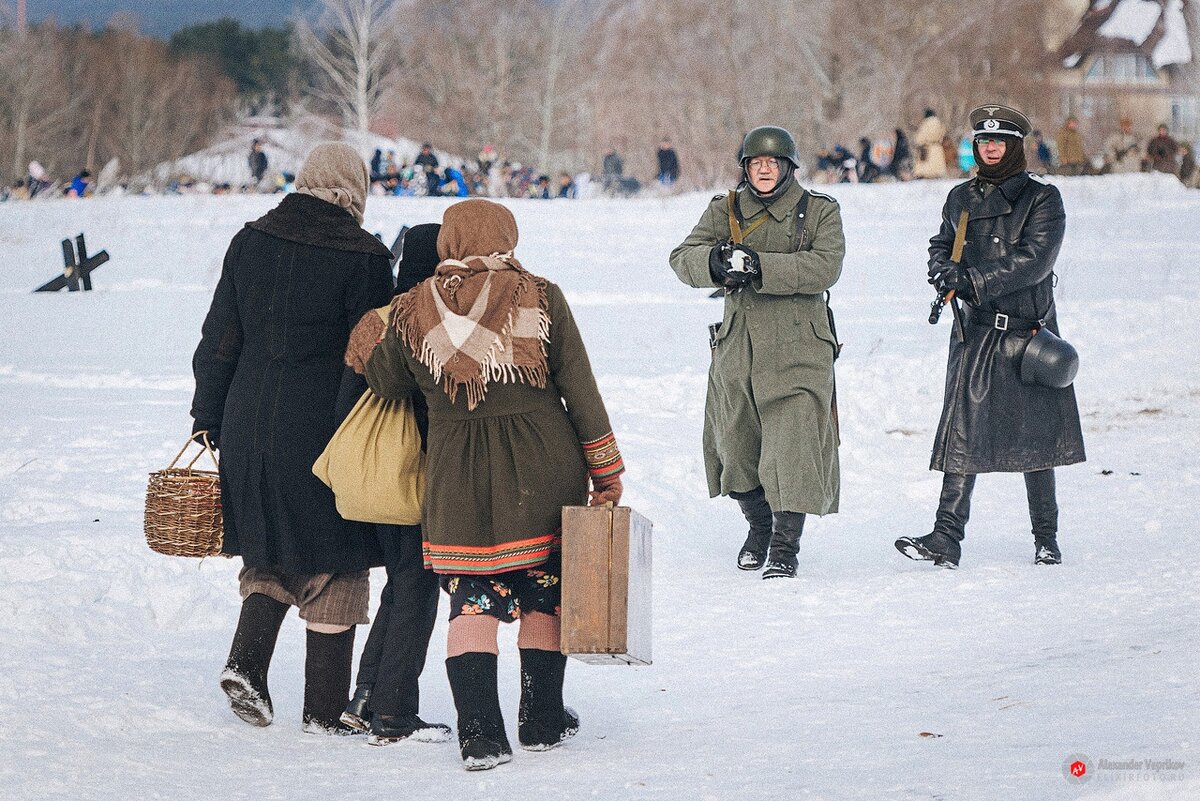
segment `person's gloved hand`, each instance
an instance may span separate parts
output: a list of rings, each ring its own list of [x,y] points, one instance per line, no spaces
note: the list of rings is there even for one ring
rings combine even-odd
[[[614,506],[618,505],[623,492],[623,486],[619,475],[603,480],[592,479],[593,490],[589,492],[589,506],[602,506],[610,501]]]
[[[214,451],[218,450],[220,430],[215,428],[211,428],[206,431],[198,431],[193,434],[192,440],[204,447],[205,443],[205,438],[207,438],[207,444]]]
[[[934,286],[940,294],[944,295],[953,290],[956,296],[965,301],[974,300],[974,288],[966,269],[962,265],[950,263],[946,265],[945,269],[934,277]]]
[[[727,242],[715,246],[710,250],[709,261],[710,275],[715,283],[729,289],[741,288],[751,283],[754,277],[760,275],[760,257],[754,250],[744,244],[737,245]]]
[[[955,267],[954,263],[948,261],[942,260],[929,265],[927,272],[929,284],[936,286],[938,280],[938,276],[949,269]]]
[[[366,364],[378,342],[382,339],[386,331],[386,325],[375,310],[370,310],[362,316],[351,332],[344,358],[345,364],[359,374],[365,374]]]

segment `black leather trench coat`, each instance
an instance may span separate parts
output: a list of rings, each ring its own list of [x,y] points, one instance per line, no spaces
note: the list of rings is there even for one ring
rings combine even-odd
[[[390,252],[339,207],[306,195],[288,195],[276,209],[244,228],[232,239],[192,363],[197,384],[192,409],[196,429],[220,429],[220,471],[225,531],[223,552],[242,557],[245,565],[301,574],[351,572],[383,564],[373,525],[343,520],[337,513],[332,491],[312,474],[312,466],[341,420],[336,404],[344,372],[343,356],[351,329],[366,311],[387,304],[393,293]]]
[[[1029,472],[1081,462],[1085,459],[1079,416],[1073,386],[1059,390],[1021,383],[1018,363],[1033,332],[1030,328],[1001,330],[994,326],[995,311],[1027,320],[1042,320],[1053,333],[1059,333],[1054,306],[1054,266],[1065,231],[1065,213],[1059,190],[1024,171],[984,194],[982,183],[974,179],[952,188],[943,209],[941,229],[930,241],[930,265],[949,261],[960,213],[964,208],[970,213],[962,259],[974,289],[975,303],[964,306],[964,342],[951,333],[943,409],[933,448],[930,469],[948,473]]]

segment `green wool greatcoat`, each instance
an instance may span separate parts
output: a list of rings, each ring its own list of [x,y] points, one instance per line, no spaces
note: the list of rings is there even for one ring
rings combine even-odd
[[[838,431],[833,405],[835,340],[828,321],[824,292],[835,284],[841,273],[845,247],[839,207],[834,199],[812,192],[803,221],[797,218],[804,190],[795,183],[772,204],[764,205],[746,188],[738,194],[746,231],[766,215],[766,221],[745,236],[745,244],[761,255],[761,274],[752,285],[724,296],[724,318],[715,336],[707,390],[703,444],[710,497],[763,487],[772,510],[823,515],[837,511],[839,499]],[[684,283],[694,287],[709,288],[716,286],[708,270],[711,246],[731,239],[726,195],[714,198],[689,236],[671,253],[670,266]]]

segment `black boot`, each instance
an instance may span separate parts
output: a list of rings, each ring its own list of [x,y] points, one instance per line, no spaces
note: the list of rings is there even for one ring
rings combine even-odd
[[[729,494],[737,501],[742,512],[750,527],[748,535],[738,555],[737,568],[744,570],[757,570],[762,567],[766,559],[772,533],[772,513],[763,488],[759,487],[748,493],[733,492]]]
[[[256,726],[267,726],[273,721],[273,708],[267,685],[267,674],[279,632],[289,606],[260,593],[253,593],[244,600],[229,656],[220,678],[220,687],[228,697],[232,711],[241,719]]]
[[[798,512],[777,512],[773,514],[774,528],[770,543],[770,551],[763,575],[764,579],[780,577],[794,578],[798,564],[797,555],[806,515]]]
[[[1056,500],[1056,483],[1053,469],[1024,473],[1032,530],[1035,542],[1035,564],[1050,565],[1061,565],[1061,553],[1057,543],[1058,511]]]
[[[466,770],[488,770],[511,760],[512,752],[506,734],[498,697],[497,680],[497,655],[471,652],[446,659],[447,672],[458,716],[458,735],[461,754]]]
[[[441,723],[428,723],[415,714],[390,716],[375,713],[370,723],[368,744],[382,746],[406,740],[418,742],[435,743],[446,742],[450,737],[451,731],[449,726]]]
[[[307,629],[303,721],[303,729],[306,733],[344,735],[361,733],[360,731],[341,722],[339,717],[346,707],[350,684],[355,631],[353,627],[338,634],[324,634]]]
[[[899,552],[911,559],[932,561],[935,565],[952,569],[957,568],[961,557],[961,542],[965,535],[965,527],[969,519],[971,496],[975,482],[975,475],[945,473],[933,532],[922,537],[901,537],[895,541],[895,546]]]
[[[365,684],[360,684],[356,688],[348,704],[340,717],[340,722],[359,731],[366,732],[370,729],[372,714],[370,707],[370,697],[373,685]]]
[[[521,690],[518,733],[522,748],[533,751],[549,750],[556,747],[579,731],[579,716],[570,708],[564,706],[562,693],[567,657],[559,652],[524,648],[520,650],[521,666]]]

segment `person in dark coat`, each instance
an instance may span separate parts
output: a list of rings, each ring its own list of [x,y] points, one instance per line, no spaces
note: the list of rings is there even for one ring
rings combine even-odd
[[[361,657],[354,694],[341,717],[342,723],[370,734],[370,744],[384,745],[408,739],[423,742],[443,742],[451,732],[445,724],[427,723],[419,717],[419,684],[437,614],[439,591],[438,576],[424,567],[421,526],[377,525],[375,529],[388,578]],[[362,376],[367,360],[386,328],[382,320],[373,310],[366,313],[352,332],[346,354],[347,370],[339,400],[339,417],[344,417],[368,386]],[[395,294],[400,296],[432,276],[438,261],[437,240],[440,224],[419,224],[406,231],[403,240]],[[427,434],[427,412],[422,396],[412,398],[423,441]]]
[[[664,137],[658,146],[656,155],[658,166],[657,180],[665,187],[671,187],[677,182],[680,172],[680,166],[678,156],[669,138]]]
[[[1168,127],[1164,124],[1158,127],[1156,136],[1147,143],[1147,158],[1152,171],[1173,174],[1177,174],[1178,166],[1177,160],[1178,152],[1178,142],[1170,136]]]
[[[297,606],[307,626],[303,728],[314,733],[348,731],[338,722],[348,697],[355,625],[367,622],[369,568],[383,562],[372,525],[344,521],[337,513],[332,493],[311,471],[338,424],[334,409],[343,373],[343,358],[351,329],[366,311],[387,304],[393,291],[389,249],[360,227],[369,179],[363,160],[345,144],[323,143],[310,152],[296,179],[296,190],[265,216],[249,224],[232,239],[193,360],[196,388],[192,409],[196,432],[204,431],[221,450],[220,471],[224,525],[223,553],[241,556],[241,615],[221,684],[236,715],[257,726],[269,725],[274,717],[266,676],[279,629],[289,606]]]
[[[370,170],[370,180],[372,184],[383,180],[384,176],[383,161],[384,157],[383,152],[380,148],[376,148],[373,153],[369,166]]]
[[[902,129],[895,128],[895,150],[889,171],[897,180],[905,181],[911,178],[912,164],[913,159],[908,137]]]
[[[251,150],[248,156],[248,164],[254,185],[260,184],[266,172],[268,165],[268,161],[267,156],[263,150],[261,139],[254,139],[252,145]]]
[[[427,196],[436,196],[440,194],[441,179],[438,173],[439,162],[430,144],[426,143],[421,146],[419,154],[414,161],[414,165],[423,170],[425,177]]]
[[[608,193],[614,193],[619,189],[623,177],[624,167],[623,161],[615,148],[610,147],[603,157],[602,164],[602,178],[604,191]]]
[[[1035,330],[1043,327],[1058,335],[1053,292],[1055,263],[1065,231],[1065,213],[1058,189],[1026,171],[1024,140],[1031,127],[1026,116],[1014,109],[995,105],[978,108],[971,115],[978,177],[952,188],[943,209],[941,228],[930,242],[929,277],[941,295],[953,290],[965,303],[962,341],[955,332],[951,337],[943,409],[934,444],[930,468],[945,473],[933,533],[918,538],[902,537],[894,544],[904,555],[952,568],[958,566],[976,474],[992,472],[1024,473],[1037,564],[1060,564],[1054,468],[1085,461],[1078,408],[1072,386],[1056,389],[1023,383],[1018,364]],[[950,259],[962,211],[969,213],[961,264]]]

